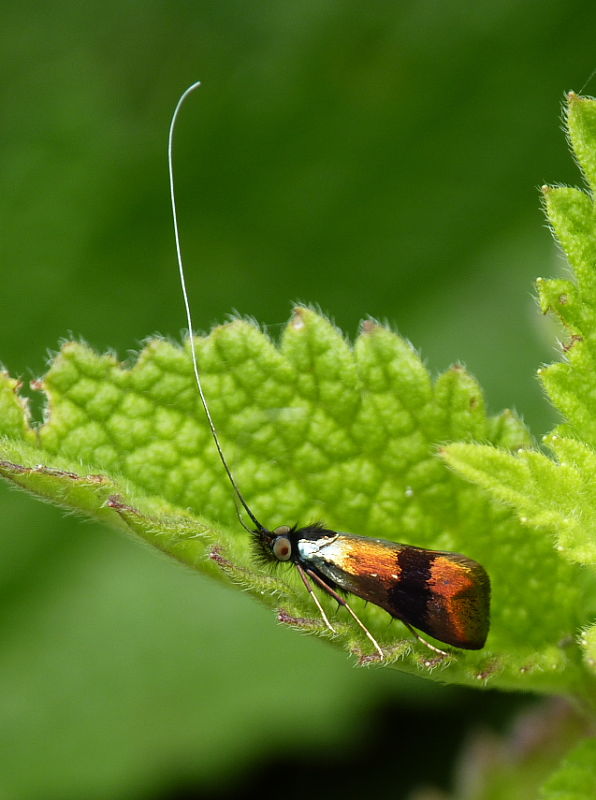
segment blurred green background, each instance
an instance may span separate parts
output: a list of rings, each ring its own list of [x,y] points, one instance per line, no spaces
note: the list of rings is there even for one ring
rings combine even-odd
[[[596,6],[587,0],[369,2],[313,0],[275,3],[156,1],[39,3],[7,0],[2,5],[0,176],[2,278],[0,360],[26,381],[44,372],[48,352],[70,334],[124,357],[153,331],[177,337],[184,325],[170,220],[165,147],[169,119],[179,93],[196,78],[204,83],[183,111],[177,141],[178,198],[189,286],[197,329],[207,329],[233,311],[254,316],[277,337],[295,301],[315,303],[353,338],[366,314],[390,323],[419,348],[434,373],[460,360],[482,381],[491,411],[515,406],[539,436],[554,421],[534,377],[538,364],[553,359],[556,330],[536,312],[532,280],[564,269],[540,211],[538,187],[545,182],[579,183],[560,126],[563,91],[580,89],[596,65]],[[1,486],[0,500],[0,800],[230,797],[281,792],[290,797],[327,789],[404,797],[419,783],[450,787],[454,758],[462,742],[480,728],[504,728],[520,699],[444,688],[381,670],[358,670],[323,644],[277,627],[272,616],[241,594],[220,588],[114,533],[72,518]],[[234,640],[219,635],[230,616],[238,622]]]

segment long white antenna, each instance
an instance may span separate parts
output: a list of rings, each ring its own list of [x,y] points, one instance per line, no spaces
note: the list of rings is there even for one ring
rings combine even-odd
[[[200,398],[216,448],[229,480],[239,501],[258,530],[265,530],[251,510],[238,487],[222,450],[214,423],[203,391],[194,340],[192,320],[181,251],[176,204],[174,184],[173,155],[173,142],[175,126],[179,112],[188,95],[201,85],[199,80],[187,88],[180,97],[173,114],[170,124],[168,142],[168,162],[171,204],[179,274],[186,314],[194,374]]]

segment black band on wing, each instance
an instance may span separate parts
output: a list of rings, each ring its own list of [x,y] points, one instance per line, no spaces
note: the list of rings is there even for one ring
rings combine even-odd
[[[400,579],[388,590],[388,597],[396,617],[403,619],[415,627],[425,630],[428,626],[428,618],[427,613],[432,594],[429,583],[434,554],[419,548],[407,547],[396,553],[396,561],[399,569]]]

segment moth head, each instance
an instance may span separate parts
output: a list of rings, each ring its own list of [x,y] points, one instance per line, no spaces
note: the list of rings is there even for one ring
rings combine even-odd
[[[280,526],[273,531],[273,537],[271,544],[271,551],[277,561],[281,561],[282,562],[291,560],[293,551],[291,539],[288,537],[292,530],[289,526]]]
[[[282,562],[287,562],[292,560],[294,550],[291,535],[295,529],[286,525],[278,527],[272,531],[263,528],[253,531],[253,540],[257,558],[262,561],[275,563]]]

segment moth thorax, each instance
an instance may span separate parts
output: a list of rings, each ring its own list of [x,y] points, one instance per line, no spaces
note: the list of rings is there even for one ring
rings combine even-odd
[[[292,546],[288,535],[291,530],[289,526],[280,526],[273,531],[275,538],[271,546],[272,553],[278,561],[290,561],[292,554]]]

